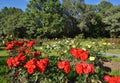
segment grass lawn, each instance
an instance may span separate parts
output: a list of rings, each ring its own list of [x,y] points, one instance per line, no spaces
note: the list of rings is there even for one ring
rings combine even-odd
[[[111,57],[112,61],[119,62],[120,62],[120,58],[112,58]]]
[[[111,70],[113,71],[109,74],[115,76],[120,76],[120,70]]]
[[[109,53],[120,54],[120,49],[109,49],[107,52]]]
[[[9,80],[7,76],[8,76],[8,68],[6,62],[6,61],[8,57],[9,56],[0,56],[0,83],[11,83],[7,81],[9,81]],[[4,53],[4,52],[3,51],[3,53]]]
[[[8,78],[7,76],[8,74],[8,68],[6,62],[6,61],[8,57],[8,52],[4,50],[4,47],[0,47],[0,83],[11,83],[10,82]],[[9,81],[9,82],[8,82],[8,81]]]
[[[5,49],[4,51],[5,48],[4,47],[0,47],[0,56],[7,56],[8,54],[8,53]]]

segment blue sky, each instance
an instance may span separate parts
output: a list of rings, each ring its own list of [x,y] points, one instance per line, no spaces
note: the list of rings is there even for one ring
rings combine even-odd
[[[23,10],[25,10],[26,6],[29,2],[29,0],[0,0],[0,9],[1,9],[6,6],[8,7],[12,7],[21,8]],[[90,4],[98,4],[103,0],[85,0],[85,3]],[[106,0],[112,3],[114,5],[120,5],[120,0]]]

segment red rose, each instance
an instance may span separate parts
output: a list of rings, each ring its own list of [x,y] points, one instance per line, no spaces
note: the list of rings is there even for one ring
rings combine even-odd
[[[108,82],[109,82],[109,81],[111,77],[109,75],[105,75],[104,78],[105,81]]]
[[[26,61],[27,57],[22,53],[20,54],[17,55],[19,56],[15,57],[19,59],[18,60],[23,62]]]
[[[12,57],[10,58],[8,58],[7,63],[8,67],[12,67],[13,66],[12,61],[14,58]]]
[[[8,44],[6,48],[4,49],[8,50],[12,50],[14,48],[14,44]]]
[[[21,46],[25,43],[22,41],[17,41],[16,44],[16,46]]]
[[[64,70],[67,74],[70,72],[70,65],[65,65]]]
[[[28,41],[27,46],[29,47],[33,47],[33,46],[35,43],[34,39],[33,41]]]
[[[89,65],[91,68],[91,72],[89,73],[94,73],[95,71],[94,65],[90,64]]]
[[[89,64],[85,62],[82,63],[83,67],[84,74],[87,74],[94,73],[94,66],[91,64]]]
[[[85,51],[82,49],[72,48],[70,51],[71,54],[77,58],[81,59],[82,60],[87,60],[89,56],[89,52]]]
[[[83,74],[83,65],[81,64],[77,64],[75,68],[76,68],[76,72],[79,74]]]
[[[45,72],[46,69],[49,64],[49,59],[47,58],[43,58],[45,59],[41,59],[40,61],[37,61],[37,69],[42,72]]]
[[[42,59],[44,64],[46,64],[48,67],[49,63],[49,59],[47,58],[43,58],[45,59]]]
[[[105,77],[104,75],[104,80],[109,83],[120,83],[120,76],[115,76],[109,77],[111,76],[107,75]]]
[[[80,59],[85,61],[86,60],[88,59],[89,55],[90,54],[86,51],[80,54]]]
[[[37,69],[42,72],[45,72],[47,66],[42,62],[41,61],[37,61]]]
[[[67,61],[62,61],[58,62],[58,68],[60,69],[64,69],[64,71],[68,74],[70,71],[70,63]]]
[[[89,74],[94,73],[94,66],[91,64],[89,64],[85,62],[81,63],[76,65],[76,72],[79,74]]]
[[[64,66],[63,62],[58,62],[58,67],[59,69],[63,69],[64,67]]]
[[[28,70],[27,70],[29,74],[33,74],[35,71],[35,69],[33,68],[28,68]]]
[[[76,48],[72,48],[70,51],[71,54],[77,58],[79,58],[78,51],[78,49]]]
[[[13,58],[12,61],[13,66],[15,66],[16,67],[20,65],[20,60],[19,62],[18,58]]]
[[[36,68],[36,60],[35,60],[31,59],[33,60],[28,61],[24,66],[25,69],[26,67],[29,74],[33,74],[36,70],[37,66]]]

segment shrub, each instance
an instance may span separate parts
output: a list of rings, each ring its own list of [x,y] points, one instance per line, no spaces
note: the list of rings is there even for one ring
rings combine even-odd
[[[34,45],[38,42],[36,40],[26,41],[16,40],[12,40],[14,41],[7,42],[6,50],[8,50],[10,55],[10,58],[8,58],[7,63],[10,70],[10,75],[13,82],[20,83],[27,83],[25,82],[32,83],[78,83],[76,82],[83,83],[87,83],[104,82],[104,75],[108,73],[107,72],[104,67],[103,64],[103,59],[106,59],[101,57],[100,58],[98,51],[96,52],[95,51],[94,49],[90,49],[90,47],[87,52],[85,49],[82,49],[74,47],[70,42],[69,44],[71,45],[64,48],[64,46],[68,45],[68,41],[60,43],[60,41],[58,45],[55,45],[49,46],[49,43],[47,46],[43,44],[41,47],[42,48],[41,51],[36,50]],[[95,52],[94,54],[96,54],[96,56],[94,56],[90,54],[94,52]],[[58,56],[55,56],[55,54],[57,55],[58,53]],[[73,40],[72,44],[74,42]],[[57,51],[57,53],[54,52]],[[79,43],[78,46],[79,48]],[[51,54],[52,52],[53,54]],[[52,55],[54,54],[54,56]]]

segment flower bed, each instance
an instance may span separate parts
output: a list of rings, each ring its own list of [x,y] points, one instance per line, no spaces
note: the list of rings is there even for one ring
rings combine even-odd
[[[36,50],[34,46],[37,42],[36,40],[27,41],[16,40],[8,42],[7,43],[6,50],[10,51],[9,52],[10,58],[8,58],[7,63],[10,70],[10,75],[13,82],[18,83],[24,83],[28,82],[29,83],[91,83],[108,82],[113,83],[109,81],[106,81],[106,76],[104,81],[104,77],[108,72],[109,71],[105,69],[103,65],[103,60],[106,59],[102,57],[101,58],[100,53],[95,52],[94,49],[89,49],[92,47],[88,47],[88,50],[77,48],[73,46],[70,48],[69,46],[69,49],[70,50],[59,51],[64,53],[62,54],[61,52],[60,55],[58,56],[54,56],[48,55],[49,52],[50,51],[58,51],[58,47],[56,50],[54,48],[49,50],[48,49],[40,51]],[[65,49],[61,46],[60,50]],[[96,56],[94,55],[93,57],[93,54],[96,54]],[[48,53],[46,53],[47,51],[48,51]],[[116,83],[118,82],[113,82]],[[63,44],[59,44],[61,45]],[[92,56],[91,54],[92,52]],[[45,49],[45,46],[44,47]]]

